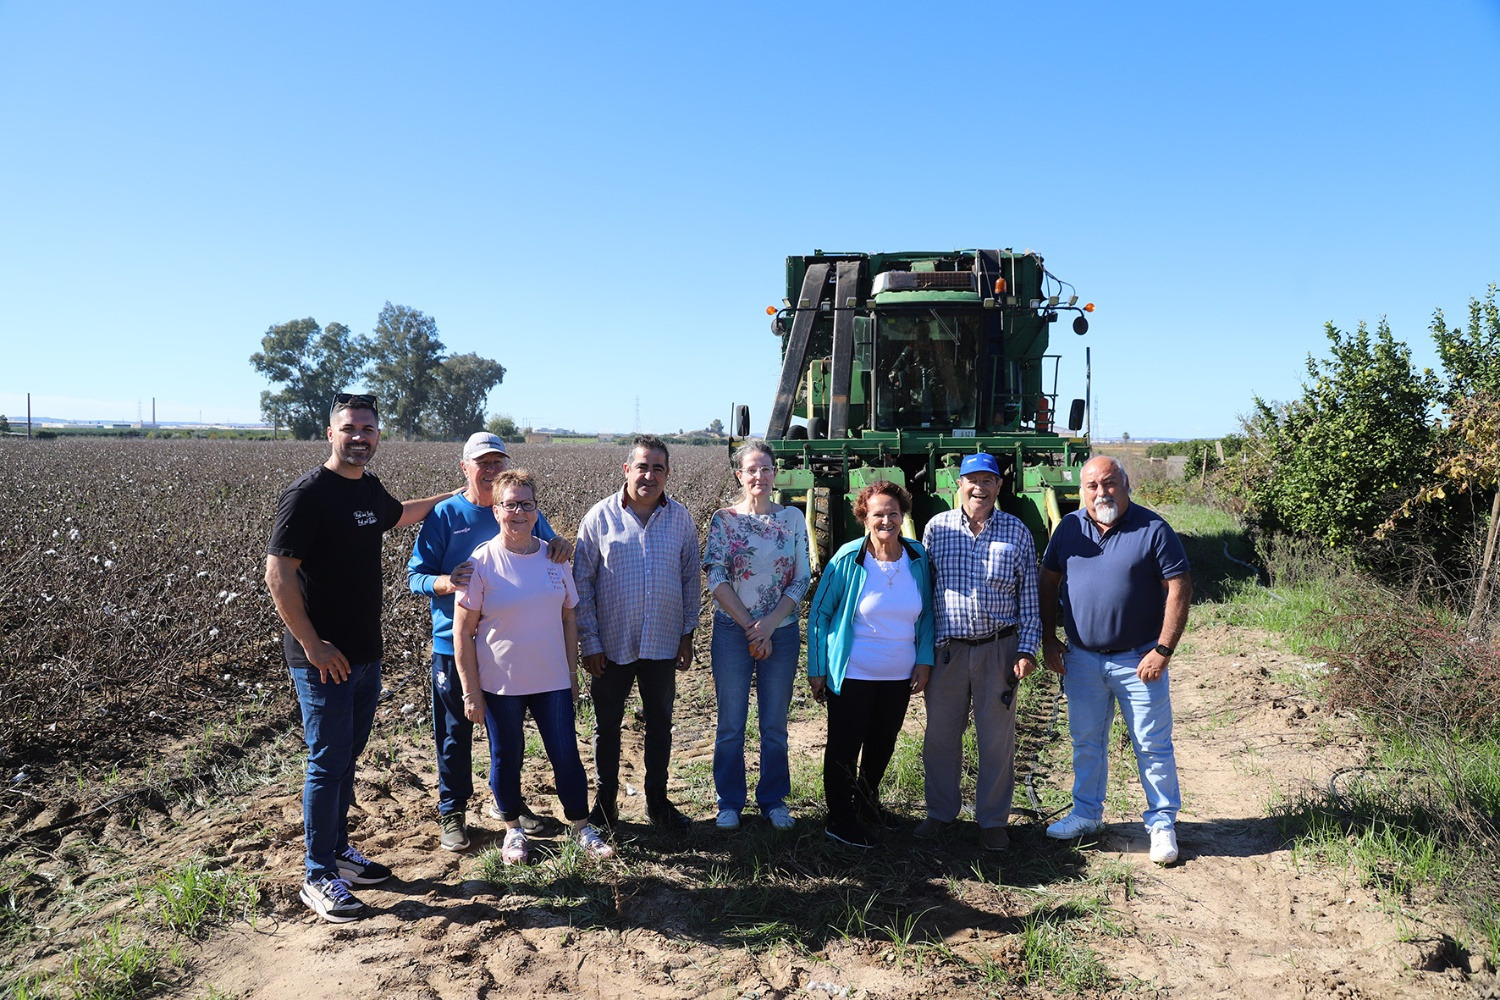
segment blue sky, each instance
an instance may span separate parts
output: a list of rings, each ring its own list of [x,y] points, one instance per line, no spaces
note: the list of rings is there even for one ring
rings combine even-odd
[[[762,424],[780,365],[763,307],[781,298],[786,255],[825,251],[1030,247],[1099,308],[1084,339],[1057,325],[1063,396],[1082,395],[1082,347],[1091,347],[1099,433],[1181,437],[1229,433],[1254,396],[1295,397],[1309,352],[1323,354],[1325,321],[1347,328],[1385,316],[1423,364],[1434,364],[1426,329],[1437,306],[1454,319],[1500,275],[1500,3],[1027,4],[728,4],[0,3],[0,411],[75,418],[130,420],[155,397],[159,420],[256,421],[263,381],[247,363],[269,325],[307,316],[368,332],[386,300],[428,312],[452,352],[478,351],[509,368],[489,407],[535,424],[618,430],[645,430],[695,429],[744,401]]]

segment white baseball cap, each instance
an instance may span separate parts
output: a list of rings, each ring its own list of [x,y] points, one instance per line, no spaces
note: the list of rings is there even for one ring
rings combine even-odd
[[[475,433],[468,438],[462,453],[465,460],[474,460],[486,454],[494,453],[509,456],[502,438],[494,434],[482,431]]]

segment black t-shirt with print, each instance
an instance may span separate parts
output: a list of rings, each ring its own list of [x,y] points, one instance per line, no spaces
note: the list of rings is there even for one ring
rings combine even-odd
[[[383,533],[396,525],[402,514],[402,504],[388,493],[375,475],[367,471],[359,479],[348,479],[320,465],[294,481],[282,495],[266,553],[299,559],[298,576],[306,611],[320,638],[334,645],[352,665],[380,661],[383,652],[380,622],[383,594],[381,547]],[[283,640],[289,663],[307,663],[302,647],[288,630]]]

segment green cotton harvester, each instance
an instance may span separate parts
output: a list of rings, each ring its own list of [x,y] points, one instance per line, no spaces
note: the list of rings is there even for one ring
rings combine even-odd
[[[1087,390],[1059,412],[1059,355],[1048,353],[1049,333],[1062,312],[1074,312],[1073,332],[1085,334],[1093,303],[1081,304],[1071,286],[1048,273],[1039,254],[1006,250],[967,250],[947,252],[815,253],[786,258],[786,295],[781,307],[768,307],[774,331],[782,340],[782,371],[764,434],[776,457],[776,501],[805,510],[815,571],[838,545],[864,531],[851,512],[851,499],[867,484],[884,478],[906,486],[915,504],[906,533],[915,538],[931,516],[954,505],[959,465],[964,454],[985,450],[996,457],[1002,471],[1001,507],[1026,522],[1041,549],[1061,517],[1078,506],[1078,468],[1089,458]],[[750,433],[750,408],[740,404],[733,411],[731,449]]]

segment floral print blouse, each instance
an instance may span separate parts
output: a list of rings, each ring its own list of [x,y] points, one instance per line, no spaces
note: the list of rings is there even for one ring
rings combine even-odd
[[[803,513],[791,506],[763,515],[741,513],[732,508],[723,508],[715,513],[709,527],[703,562],[708,589],[711,594],[723,583],[730,583],[738,597],[753,617],[760,618],[773,611],[784,595],[799,605],[807,592],[811,578],[806,527]],[[791,613],[779,627],[795,626],[798,617]]]

